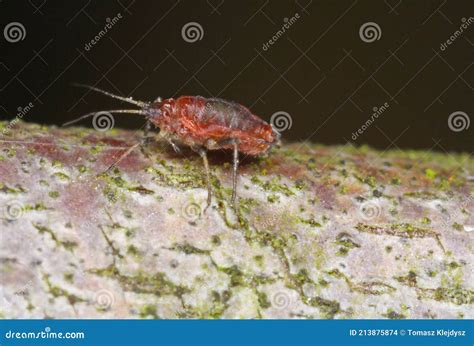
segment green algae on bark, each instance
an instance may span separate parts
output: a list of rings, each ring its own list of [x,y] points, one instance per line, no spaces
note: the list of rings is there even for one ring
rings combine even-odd
[[[0,237],[0,274],[2,278],[0,316],[8,318],[317,318],[473,318],[474,296],[474,198],[474,163],[471,155],[392,150],[381,152],[368,147],[286,144],[262,158],[244,158],[240,169],[237,206],[233,209],[229,204],[231,193],[231,157],[225,153],[210,153],[213,194],[213,205],[205,211],[207,193],[201,158],[187,149],[178,154],[158,139],[142,149],[137,148],[108,172],[103,173],[121,154],[138,141],[141,133],[117,129],[103,133],[91,129],[46,127],[19,122],[0,141]]]

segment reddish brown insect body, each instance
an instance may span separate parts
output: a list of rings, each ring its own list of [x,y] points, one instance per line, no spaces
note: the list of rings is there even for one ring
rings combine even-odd
[[[253,114],[246,108],[238,104],[224,100],[214,98],[208,99],[197,96],[183,96],[176,99],[165,99],[151,104],[149,109],[150,121],[168,135],[191,147],[204,147],[210,150],[219,149],[233,149],[234,142],[238,143],[239,152],[254,156],[266,153],[277,140],[279,136],[277,132],[273,130],[272,126]]]
[[[211,202],[211,194],[210,173],[206,150],[233,149],[233,184],[232,205],[235,201],[237,184],[238,152],[254,156],[264,154],[275,144],[279,141],[279,134],[272,126],[253,114],[245,107],[236,103],[216,98],[206,98],[198,96],[182,96],[176,99],[171,98],[163,100],[159,98],[151,103],[121,97],[93,87],[83,85],[79,85],[123,101],[137,105],[142,109],[105,111],[111,113],[128,113],[145,115],[148,124],[152,123],[160,129],[160,136],[164,137],[177,151],[178,148],[175,142],[186,145],[200,154],[204,161],[208,191],[207,208]],[[70,124],[97,113],[90,113],[66,124]],[[132,146],[119,160],[130,153],[137,146]]]

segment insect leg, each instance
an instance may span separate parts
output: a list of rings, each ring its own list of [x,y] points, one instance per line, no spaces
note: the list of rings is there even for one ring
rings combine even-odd
[[[206,176],[206,181],[208,193],[207,200],[207,204],[205,209],[204,212],[208,209],[211,204],[212,196],[211,178],[209,165],[207,157],[207,153],[205,149],[202,148],[198,150],[199,154],[203,159]]]
[[[176,153],[180,153],[180,151],[181,151],[179,147],[173,140],[173,136],[168,133],[160,128],[159,135],[159,137],[165,140],[172,147],[175,152]],[[194,151],[199,152],[199,149],[194,149]]]
[[[152,124],[150,120],[148,118],[145,124],[143,132],[143,136],[141,139],[141,144],[144,145],[148,144],[151,137],[149,135],[151,128]]]
[[[151,125],[152,125],[151,121],[147,119],[144,129],[144,137],[147,138],[149,137],[149,133],[151,129]]]
[[[235,206],[235,202],[237,191],[237,177],[239,161],[238,150],[238,145],[237,141],[233,141],[233,173],[232,177],[233,181],[233,188],[231,202],[232,205]]]
[[[128,148],[117,160],[104,171],[104,173],[107,173],[113,168],[122,160],[132,152],[135,148],[140,147],[140,148],[142,152],[145,157],[150,158],[150,156],[145,149],[144,144],[143,138],[135,144]],[[144,127],[144,132],[147,133],[150,129],[150,124],[151,124],[148,119],[144,126],[143,125],[140,129]],[[144,138],[148,138],[148,136]]]
[[[107,173],[117,164],[127,156],[136,148],[142,144],[140,142],[135,144],[134,145],[127,149],[127,151],[122,154],[116,161],[105,170],[105,173]]]
[[[140,149],[143,155],[148,159],[149,159],[153,156],[152,155],[148,149],[148,145],[151,141],[153,137],[153,135],[149,135],[152,125],[151,121],[147,119],[146,123],[145,123],[143,131],[143,135],[140,139]]]
[[[167,139],[168,143],[172,146],[173,150],[177,153],[180,153],[181,150],[180,149],[171,139]]]

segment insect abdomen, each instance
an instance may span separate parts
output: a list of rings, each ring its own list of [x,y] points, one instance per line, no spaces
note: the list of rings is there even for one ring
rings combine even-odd
[[[230,140],[235,139],[239,144],[239,150],[253,155],[266,150],[274,139],[272,127],[261,119],[254,115],[246,108],[236,103],[216,98],[205,98],[198,96],[182,96],[175,100],[171,99],[163,101],[160,110],[161,114],[157,123],[159,127],[175,136],[181,141],[190,146],[203,146],[209,149],[226,148],[232,148]],[[208,144],[212,142],[212,148]]]

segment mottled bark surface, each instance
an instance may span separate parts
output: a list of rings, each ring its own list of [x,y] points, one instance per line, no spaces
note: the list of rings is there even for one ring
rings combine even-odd
[[[238,207],[234,210],[227,205],[231,194],[231,154],[210,155],[214,192],[213,205],[204,213],[206,193],[201,157],[187,150],[177,155],[166,143],[152,142],[145,151],[135,150],[106,175],[102,173],[127,148],[136,143],[141,133],[119,130],[103,132],[80,128],[56,129],[21,123],[2,137],[0,144],[0,276],[0,315],[4,318],[410,318],[474,318],[473,246],[474,242],[473,158],[469,156],[400,151],[379,152],[369,148],[329,147],[310,144],[286,144],[265,158],[243,161],[239,182]]]

